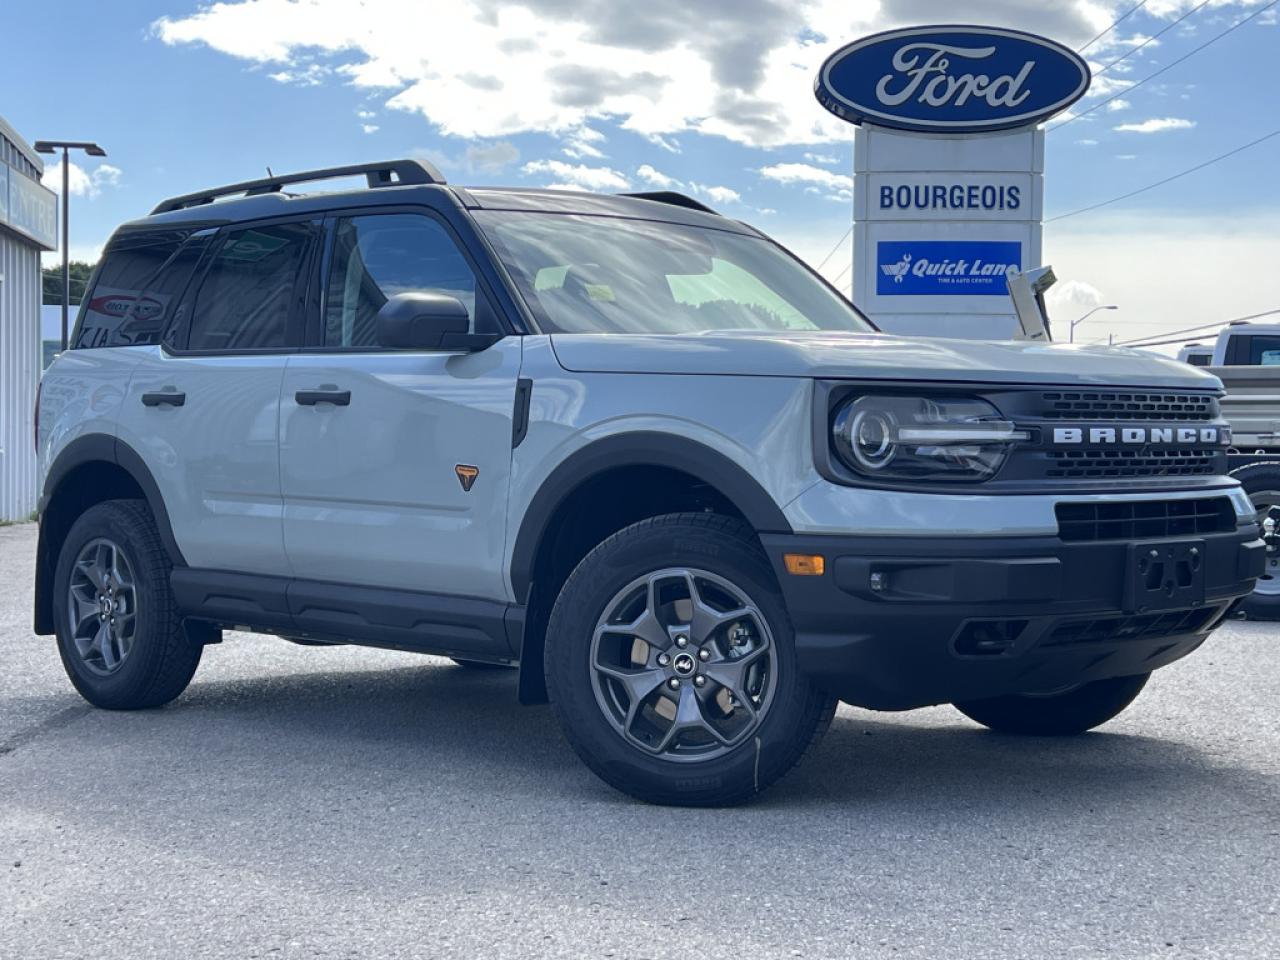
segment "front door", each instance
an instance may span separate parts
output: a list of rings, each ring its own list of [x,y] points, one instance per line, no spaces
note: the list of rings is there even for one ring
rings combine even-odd
[[[425,211],[332,217],[328,223],[330,249],[314,344],[289,359],[283,383],[281,414],[281,477],[284,505],[284,541],[293,572],[298,578],[499,600],[510,599],[502,570],[505,534],[505,504],[510,476],[513,407],[521,354],[520,338],[508,337],[478,354],[383,350],[376,345],[375,314],[389,296],[411,290],[444,293],[462,300],[479,332],[491,332],[494,321],[488,298],[448,226]]]

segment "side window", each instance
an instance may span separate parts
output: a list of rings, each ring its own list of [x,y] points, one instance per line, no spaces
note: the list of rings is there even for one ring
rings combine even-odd
[[[112,347],[157,343],[177,297],[189,278],[192,265],[171,272],[170,268],[187,236],[184,232],[169,231],[128,234],[116,238],[105,253],[80,313],[73,349]]]
[[[196,297],[187,345],[188,350],[235,351],[291,347],[290,321],[295,311],[300,272],[316,230],[312,223],[287,223],[257,226],[229,231],[216,250]]]
[[[376,345],[376,313],[394,294],[412,291],[432,291],[456,297],[467,307],[474,331],[477,326],[477,301],[475,276],[446,229],[434,219],[420,214],[388,214],[341,218],[336,221],[324,319],[324,345],[328,347],[366,347]],[[493,324],[481,295],[480,328]]]

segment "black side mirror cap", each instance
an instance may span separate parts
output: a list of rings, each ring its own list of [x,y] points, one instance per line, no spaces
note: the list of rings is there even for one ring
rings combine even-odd
[[[469,334],[469,315],[463,303],[456,298],[445,294],[422,291],[393,294],[379,310],[376,317],[377,345],[391,349],[433,351],[476,351],[485,349],[500,338],[495,335]]]

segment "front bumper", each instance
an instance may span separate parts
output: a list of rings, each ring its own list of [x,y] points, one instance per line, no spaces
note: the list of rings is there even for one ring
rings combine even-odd
[[[833,694],[851,704],[874,709],[895,710],[1023,692],[1043,692],[1110,677],[1144,673],[1177,660],[1198,647],[1262,573],[1265,551],[1255,523],[1247,522],[1230,532],[1192,538],[1203,567],[1193,590],[1152,608],[1134,594],[1134,551],[1175,546],[1171,540],[1065,542],[1055,536],[971,538],[870,537],[811,534],[766,535],[761,538],[779,579],[793,625],[800,669]],[[788,552],[823,555],[827,571],[821,576],[789,576],[781,558]]]

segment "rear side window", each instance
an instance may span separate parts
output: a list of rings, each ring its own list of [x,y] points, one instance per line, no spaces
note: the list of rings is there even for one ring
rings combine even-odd
[[[257,226],[229,231],[214,254],[196,297],[187,348],[194,351],[238,351],[283,348],[296,344],[290,330],[300,287],[299,276],[317,228],[311,223],[288,223]]]
[[[93,287],[82,308],[73,345],[76,349],[114,347],[157,343],[194,266],[192,261],[176,257],[187,235],[183,232],[167,231],[128,234],[116,238],[105,254],[95,277]]]

